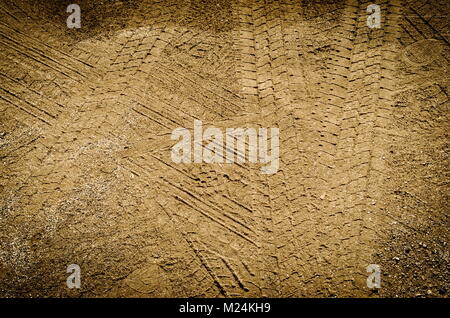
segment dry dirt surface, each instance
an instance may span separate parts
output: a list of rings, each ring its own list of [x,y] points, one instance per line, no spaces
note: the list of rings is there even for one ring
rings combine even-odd
[[[250,0],[9,1],[0,0],[0,294],[4,297],[398,297],[448,297],[449,289],[449,96],[449,0],[393,0],[373,1],[381,7],[381,28],[369,29],[366,8],[372,1]],[[192,128],[195,118],[213,127],[277,127],[280,131],[280,168],[276,174],[262,175],[257,164],[175,164],[171,159],[171,132],[178,127]],[[81,29],[68,29],[66,7],[74,1],[81,6]],[[381,266],[381,288],[372,290],[366,286],[368,264]],[[81,267],[81,288],[69,289],[66,285],[70,263]]]

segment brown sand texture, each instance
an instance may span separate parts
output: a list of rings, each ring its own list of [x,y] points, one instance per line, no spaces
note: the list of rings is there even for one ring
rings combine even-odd
[[[308,0],[208,0],[76,1],[81,9],[81,28],[68,28],[66,7],[74,1],[0,0],[0,297],[448,297],[449,285],[449,142],[449,4],[447,0],[316,1]],[[195,120],[202,120],[204,128],[279,128],[279,167],[275,174],[261,174],[261,162],[209,163],[175,163],[171,158],[172,132],[179,127],[192,131]],[[81,288],[70,289],[66,284],[68,265],[77,263],[81,270]],[[368,265],[377,263],[381,270],[381,289],[367,287]],[[373,2],[381,7],[381,28],[369,28],[367,6]]]

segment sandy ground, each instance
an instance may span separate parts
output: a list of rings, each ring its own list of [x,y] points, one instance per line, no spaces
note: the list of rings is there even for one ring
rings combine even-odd
[[[0,297],[248,297],[449,297],[448,145],[449,117],[449,1],[376,0],[382,11],[382,28],[369,30],[366,23],[368,1],[208,0],[77,1],[82,10],[82,29],[68,29],[66,7],[73,1],[0,1]],[[194,118],[214,127],[276,127],[280,129],[280,168],[277,174],[262,175],[257,164],[176,164],[170,159],[171,133],[177,127],[192,128]],[[366,284],[368,264],[381,265],[381,289],[371,291]],[[67,265],[78,264],[81,269],[81,289],[66,288]]]

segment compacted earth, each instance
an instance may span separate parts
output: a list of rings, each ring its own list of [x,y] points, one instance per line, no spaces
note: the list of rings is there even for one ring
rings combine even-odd
[[[321,0],[170,0],[76,1],[81,9],[81,28],[68,28],[66,8],[74,1],[0,0],[0,297],[448,297],[449,289],[449,59],[449,2],[445,0]],[[236,127],[279,128],[279,170],[273,174],[261,174],[261,163],[175,163],[171,158],[172,132],[181,126],[192,131],[194,120],[201,120],[204,126],[223,129]],[[81,271],[81,288],[67,288],[68,265],[77,264]],[[367,8],[372,2],[380,6],[381,27],[369,28]],[[381,287],[370,289],[367,283],[371,263],[380,266]]]

